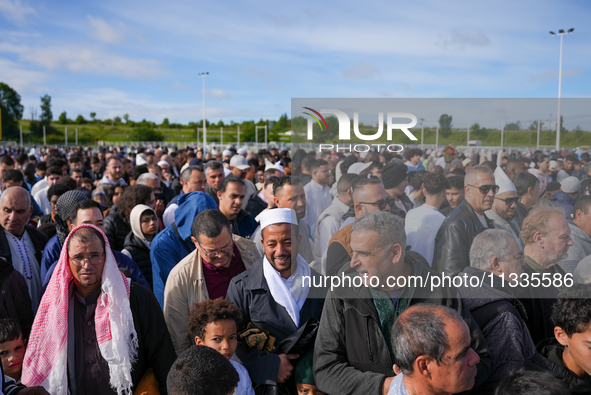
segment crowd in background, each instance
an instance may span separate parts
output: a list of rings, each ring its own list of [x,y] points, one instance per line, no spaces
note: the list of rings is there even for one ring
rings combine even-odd
[[[459,152],[452,143],[441,150],[408,149],[403,152],[320,152],[238,149],[210,150],[165,147],[41,148],[0,148],[0,350],[3,394],[375,394],[450,394],[591,393],[590,360],[591,322],[591,155],[583,150],[507,152],[472,148]],[[480,283],[441,283],[433,289],[433,276],[485,279]],[[387,283],[388,278],[404,279],[404,285]],[[343,280],[338,283],[324,281],[328,275]],[[344,280],[362,278],[358,286]]]

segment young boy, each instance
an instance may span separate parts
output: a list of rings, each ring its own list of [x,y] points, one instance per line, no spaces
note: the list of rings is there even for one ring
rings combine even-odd
[[[177,359],[172,366],[167,377],[167,391],[169,395],[232,395],[238,383],[239,377],[236,371],[230,362],[213,349],[205,346],[194,346],[184,351]]]
[[[0,355],[2,362],[3,369],[5,374],[13,379],[19,384],[22,371],[22,365],[25,353],[26,341],[23,337],[20,326],[17,320],[10,318],[8,319],[0,319]]]
[[[317,389],[314,378],[313,373],[313,347],[301,358],[296,367],[294,376],[296,384],[297,390],[298,395],[326,395]]]
[[[235,352],[237,347],[237,323],[241,318],[241,310],[227,299],[217,298],[219,299],[209,300],[195,304],[194,309],[191,313],[189,319],[189,331],[195,337],[195,344],[213,348],[229,360],[239,374],[240,379],[237,387],[233,394],[238,395],[254,395],[254,392],[251,380],[245,367],[231,359]]]
[[[536,353],[526,365],[529,370],[544,370],[549,371],[566,383],[572,392],[581,393],[591,393],[591,284],[576,284],[570,288],[566,288],[560,293],[554,306],[551,318],[555,326],[554,333],[556,340],[548,344],[546,340],[537,347],[540,354]]]

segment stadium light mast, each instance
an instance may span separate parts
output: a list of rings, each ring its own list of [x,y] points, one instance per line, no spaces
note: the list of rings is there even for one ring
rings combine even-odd
[[[559,77],[558,100],[557,128],[556,141],[556,150],[559,151],[560,147],[561,120],[561,90],[562,68],[562,64],[563,42],[563,36],[567,34],[572,34],[575,28],[571,28],[566,33],[564,30],[560,29],[558,33],[550,32],[551,36],[560,36],[560,46],[559,69]]]
[[[205,100],[205,76],[209,75],[209,72],[203,72],[198,75],[202,76],[203,80],[203,133],[203,157],[205,160],[205,155],[207,151],[206,144],[207,146],[207,140],[206,121]]]

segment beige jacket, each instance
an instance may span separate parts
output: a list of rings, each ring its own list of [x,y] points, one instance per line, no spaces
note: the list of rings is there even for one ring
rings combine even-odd
[[[191,345],[194,341],[188,331],[188,322],[190,313],[195,303],[199,303],[209,299],[207,288],[204,281],[202,260],[198,248],[176,265],[171,271],[167,279],[164,294],[164,317],[174,345],[177,355],[179,355]],[[245,268],[249,269],[261,256],[253,242],[237,235],[232,235],[234,241],[240,252]]]

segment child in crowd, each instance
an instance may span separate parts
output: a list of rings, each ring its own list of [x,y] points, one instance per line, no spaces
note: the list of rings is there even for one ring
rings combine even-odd
[[[126,237],[124,244],[124,248],[121,252],[135,261],[139,268],[151,287],[153,287],[153,283],[152,266],[150,258],[150,253],[151,243],[153,239],[159,231],[159,225],[158,218],[155,211],[150,206],[139,204],[132,209],[129,220],[132,231]]]
[[[20,383],[22,369],[22,365],[25,353],[26,345],[26,339],[23,339],[23,335],[19,324],[16,319],[8,318],[10,319],[0,319],[0,355],[4,372],[6,375],[15,380],[15,382]]]
[[[313,373],[313,348],[311,348],[300,360],[297,365],[295,371],[295,379],[297,390],[298,395],[325,395],[325,393],[318,390],[315,384]]]
[[[215,350],[205,346],[194,346],[184,351],[177,359],[172,366],[167,377],[167,391],[169,395],[232,395],[238,384],[239,377],[232,364]]]
[[[189,318],[189,331],[195,337],[195,344],[211,347],[217,351],[230,361],[238,373],[240,378],[238,385],[234,393],[236,395],[254,395],[254,392],[251,380],[245,367],[231,359],[235,352],[237,347],[237,323],[241,318],[241,310],[227,299],[217,298],[219,299],[209,300],[196,304]]]

